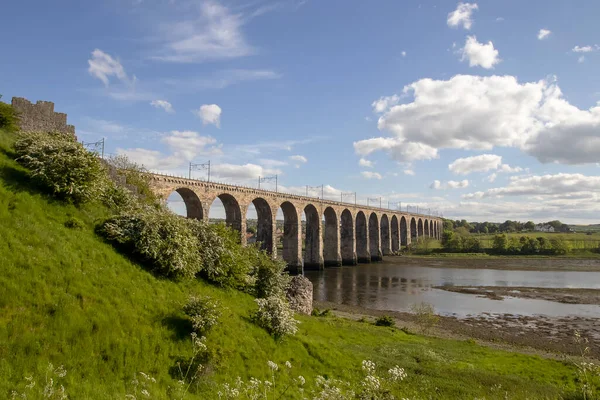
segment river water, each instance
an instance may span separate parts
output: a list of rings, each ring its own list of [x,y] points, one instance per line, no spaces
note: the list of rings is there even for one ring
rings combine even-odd
[[[314,300],[331,302],[379,310],[408,311],[413,304],[424,302],[434,305],[436,313],[460,317],[480,315],[486,313],[494,314],[541,315],[560,317],[567,316],[600,317],[600,305],[565,304],[543,300],[512,298],[508,297],[501,301],[478,297],[470,294],[455,293],[433,288],[435,286],[484,286],[570,288],[600,288],[600,272],[558,271],[529,271],[482,269],[440,268],[389,263],[362,264],[351,267],[328,268],[323,271],[305,271],[304,275],[313,282]]]

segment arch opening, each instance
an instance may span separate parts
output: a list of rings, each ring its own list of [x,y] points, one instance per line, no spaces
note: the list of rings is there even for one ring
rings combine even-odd
[[[430,225],[428,220],[426,219],[425,218],[424,225],[424,232],[425,236],[429,237],[430,235]]]
[[[388,216],[384,213],[381,218],[381,227],[380,231],[381,237],[381,251],[383,256],[391,254],[391,244],[390,225]]]
[[[365,214],[361,211],[359,211],[356,216],[356,247],[357,261],[360,263],[367,263],[371,262],[371,258],[369,248],[369,234],[367,226],[367,222]]]
[[[399,224],[397,216],[393,215],[391,219],[391,249],[392,253],[396,253],[399,251],[400,247],[400,237]]]
[[[369,249],[371,257],[371,261],[381,261],[382,259],[380,234],[379,223],[377,216],[374,212],[370,215],[368,224],[369,234]]]
[[[224,221],[227,226],[236,230],[242,234],[242,225],[245,225],[242,217],[241,208],[234,196],[226,193],[222,193],[215,198],[212,203],[209,210],[209,222],[214,223],[221,223]]]
[[[167,207],[176,214],[189,218],[203,220],[204,214],[201,202],[198,196],[191,189],[185,188],[178,188],[171,193],[167,198]]]
[[[291,203],[286,201],[281,204],[278,210],[276,220],[276,246],[282,250],[278,253],[278,257],[284,260],[288,264],[288,269],[294,272],[302,272],[301,241],[301,227],[296,207]]]
[[[417,228],[418,236],[419,238],[422,237],[423,237],[424,232],[423,221],[420,217],[418,220]]]
[[[324,264],[323,262],[321,232],[321,219],[318,211],[314,205],[310,204],[304,208],[305,223],[304,252],[304,268],[309,270],[322,269]]]
[[[324,231],[323,250],[324,266],[342,266],[342,261],[340,247],[340,225],[338,221],[338,217],[334,209],[328,206],[323,213],[324,221]]]
[[[411,217],[410,230],[411,242],[416,242],[418,235],[417,223],[414,217],[412,219]]]
[[[356,265],[357,263],[356,247],[355,242],[355,233],[352,215],[348,209],[345,209],[341,215],[340,231],[341,241],[341,249],[342,265]]]
[[[434,224],[433,220],[430,220],[430,226],[429,233],[430,231],[430,236],[434,238],[436,237],[434,229]]]
[[[409,234],[407,222],[405,217],[403,215],[400,219],[400,242],[401,246],[407,246],[410,235]]]
[[[274,246],[273,223],[273,216],[271,208],[267,201],[262,198],[256,198],[249,204],[246,216],[246,236],[248,244],[252,244],[257,243],[260,249],[265,251],[270,254],[274,254],[276,250]]]

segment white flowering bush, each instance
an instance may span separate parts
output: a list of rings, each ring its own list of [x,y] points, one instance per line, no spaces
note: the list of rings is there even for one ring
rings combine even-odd
[[[253,314],[253,319],[257,324],[265,329],[276,338],[280,338],[286,335],[294,335],[297,331],[299,322],[294,317],[294,313],[286,299],[281,296],[272,296],[265,298],[255,299],[259,309]]]
[[[189,316],[195,331],[200,334],[205,334],[214,326],[218,323],[221,313],[220,308],[220,304],[209,296],[199,296],[201,297],[191,296],[183,308],[184,313]]]
[[[286,271],[286,263],[281,260],[274,260],[265,252],[258,252],[255,263],[255,273],[256,277],[255,284],[255,296],[259,298],[267,298],[273,296],[284,296],[290,281],[290,277]]]
[[[43,386],[38,384],[33,376],[27,376],[24,378],[26,383],[23,391],[12,390],[11,395],[11,399],[26,399],[30,398],[35,399],[66,400],[68,397],[65,387],[58,382],[67,375],[67,371],[62,365],[56,368],[52,363],[49,363],[46,369]]]
[[[589,346],[589,339],[582,336],[579,331],[575,331],[574,340],[580,354],[580,359],[577,361],[573,361],[576,368],[580,384],[581,395],[584,400],[596,400],[600,399],[600,364],[597,364],[590,356],[591,350]]]
[[[32,178],[56,197],[75,203],[81,203],[95,198],[101,194],[108,183],[105,170],[97,156],[87,151],[82,144],[78,143],[74,136],[58,132],[37,132],[33,133],[22,133],[20,139],[15,144],[15,149],[17,156],[17,161],[30,170]]]

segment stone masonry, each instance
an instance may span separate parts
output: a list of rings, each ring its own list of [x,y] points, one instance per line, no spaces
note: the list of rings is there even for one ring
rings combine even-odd
[[[47,132],[56,131],[75,135],[75,126],[67,124],[67,114],[54,112],[54,103],[47,101],[39,101],[35,104],[24,98],[12,97],[12,106],[17,112],[19,116],[19,121],[20,129],[26,132],[37,131]]]
[[[284,216],[282,257],[293,271],[304,269],[320,269],[326,266],[353,265],[359,262],[378,261],[423,236],[441,238],[442,220],[438,217],[328,200],[226,184],[153,174],[150,184],[155,193],[165,200],[173,192],[178,192],[184,200],[189,218],[208,220],[210,207],[217,197],[222,201],[226,216],[226,224],[240,232],[241,243],[246,244],[246,216],[249,205],[253,204],[257,213],[257,230],[256,239],[264,249],[275,257],[277,253],[276,233],[277,229],[276,216],[280,207]],[[306,219],[306,235],[302,252],[302,215],[303,211]]]

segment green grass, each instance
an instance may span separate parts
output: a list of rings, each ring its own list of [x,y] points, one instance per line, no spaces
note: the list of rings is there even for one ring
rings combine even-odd
[[[278,343],[248,319],[254,307],[253,298],[240,292],[220,289],[198,281],[175,282],[157,278],[113,249],[94,234],[95,222],[107,212],[97,205],[78,208],[49,199],[30,184],[25,171],[12,160],[11,135],[0,133],[0,398],[8,397],[11,390],[24,390],[24,376],[34,376],[40,386],[48,362],[65,366],[68,372],[63,381],[71,399],[120,399],[132,390],[131,381],[141,370],[158,379],[151,389],[154,398],[170,398],[167,394],[177,379],[169,373],[177,361],[191,357],[190,326],[180,309],[190,293],[214,296],[226,308],[219,324],[208,336],[208,345],[216,359],[190,399],[216,399],[216,383],[233,381],[236,376],[268,378],[267,359],[282,363],[289,359],[295,366],[294,375],[303,374],[310,383],[317,374],[352,380],[361,377],[360,362],[369,358],[385,368],[397,364],[407,369],[408,376],[398,397],[431,398],[503,398],[506,390],[512,399],[557,398],[576,389],[574,368],[566,363],[533,356],[494,350],[471,343],[409,335],[399,330],[336,318],[299,317],[301,322],[299,334]],[[81,228],[66,228],[65,223],[74,217],[84,223]],[[288,393],[285,398],[301,398]]]
[[[596,234],[591,234],[589,235],[583,232],[567,233],[532,232],[523,232],[521,233],[508,233],[506,234],[508,238],[514,237],[518,239],[523,236],[536,238],[543,237],[548,240],[553,239],[561,239],[568,242],[572,250],[589,250],[589,251],[598,249],[600,245],[600,235]],[[495,234],[474,234],[474,236],[480,240],[483,248],[492,248]]]

